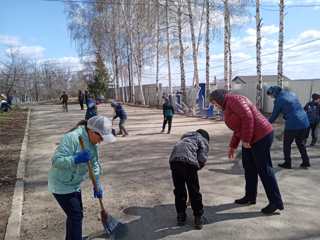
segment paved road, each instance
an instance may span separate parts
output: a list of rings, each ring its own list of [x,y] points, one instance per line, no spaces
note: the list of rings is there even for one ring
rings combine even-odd
[[[129,231],[126,239],[146,240],[167,239],[219,239],[223,240],[232,239],[242,240],[257,239],[320,239],[320,184],[320,161],[319,146],[310,150],[312,168],[308,170],[299,169],[300,159],[295,148],[293,152],[294,170],[285,170],[275,169],[285,204],[285,209],[281,214],[267,217],[260,214],[260,209],[268,203],[260,182],[257,205],[241,207],[233,204],[234,199],[242,196],[244,191],[244,179],[240,161],[229,161],[226,157],[226,151],[230,134],[223,123],[200,119],[179,116],[174,118],[172,134],[160,134],[162,118],[160,110],[130,107],[126,107],[129,117],[128,126],[129,136],[125,138],[119,137],[117,142],[100,148],[104,172],[102,180],[105,187],[105,204],[111,213],[127,223]],[[78,105],[71,105],[68,113],[63,113],[61,107],[56,105],[44,105],[33,107],[27,160],[25,198],[23,212],[22,239],[46,240],[64,239],[64,214],[54,199],[47,191],[47,174],[50,167],[50,159],[62,134],[76,124],[84,115],[84,111],[80,111]],[[208,222],[200,232],[192,229],[192,213],[188,209],[188,224],[183,227],[175,227],[175,213],[170,172],[168,165],[168,157],[173,145],[184,132],[200,128],[207,129],[211,133],[210,156],[207,166],[199,173],[206,215]],[[86,234],[96,235],[93,239],[105,239],[101,233],[102,227],[97,219],[99,212],[97,203],[92,197],[90,182],[88,181],[82,186],[85,216],[83,229]],[[281,143],[274,141],[272,154],[275,166],[282,160],[282,150]],[[111,117],[111,109],[107,106],[99,106],[99,113]]]

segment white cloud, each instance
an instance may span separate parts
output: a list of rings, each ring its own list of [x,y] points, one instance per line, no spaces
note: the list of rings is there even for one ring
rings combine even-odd
[[[11,50],[20,54],[25,57],[31,58],[38,59],[43,57],[43,54],[45,50],[45,48],[41,46],[17,46],[19,47],[14,47],[10,49],[7,49],[6,51],[8,54]]]
[[[62,58],[57,58],[41,59],[40,62],[48,62],[56,64],[58,66],[66,68],[70,68],[71,71],[76,71],[80,70],[84,68],[84,66],[81,62],[81,59],[77,57],[60,57]]]
[[[12,46],[16,46],[20,44],[20,42],[18,38],[13,36],[4,35],[0,35],[0,44],[2,44]]]

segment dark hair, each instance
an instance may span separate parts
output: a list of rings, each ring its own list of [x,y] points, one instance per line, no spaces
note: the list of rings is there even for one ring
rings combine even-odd
[[[210,141],[210,137],[208,132],[206,130],[202,129],[199,129],[195,131],[199,133],[203,136],[201,137],[205,137],[203,138],[207,139],[208,143]]]
[[[87,120],[82,120],[78,122],[75,127],[74,127],[68,131],[67,132],[67,133],[71,132],[76,129],[80,126],[85,126],[86,130],[87,128]]]
[[[320,95],[316,93],[313,93],[312,96],[312,100],[314,101],[319,99],[320,97]]]
[[[227,90],[223,89],[217,89],[213,91],[212,91],[209,97],[209,100],[210,102],[214,100],[216,102],[221,106],[223,106],[223,104],[225,96],[228,92]]]

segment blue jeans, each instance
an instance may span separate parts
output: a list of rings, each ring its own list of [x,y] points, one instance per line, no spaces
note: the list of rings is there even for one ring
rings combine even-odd
[[[246,193],[246,197],[251,200],[255,200],[257,195],[258,177],[259,176],[265,190],[269,203],[276,205],[278,207],[283,207],[283,204],[280,192],[275,175],[273,171],[272,163],[270,153],[270,149],[272,144],[273,138],[273,133],[271,133],[266,136],[252,145],[250,149],[242,147],[242,160],[245,176],[246,188],[245,186]]]
[[[81,193],[82,192],[72,192],[74,193],[64,194],[53,194],[56,199],[63,210],[67,216],[66,225],[66,235],[65,240],[82,240],[82,229],[83,209]]]

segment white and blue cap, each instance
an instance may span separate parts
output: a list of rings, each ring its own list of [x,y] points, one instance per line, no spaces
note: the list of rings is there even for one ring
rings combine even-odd
[[[106,117],[102,116],[95,116],[91,118],[90,118],[87,123],[87,128],[91,130],[100,134],[100,135],[103,139],[103,143],[110,143],[115,141],[117,139],[113,136],[112,131],[112,124],[110,120]]]

